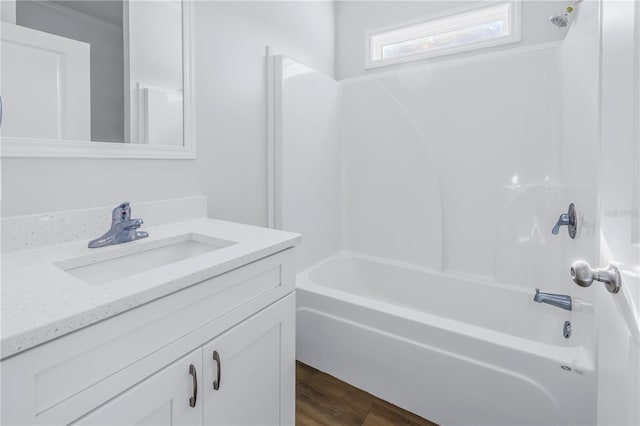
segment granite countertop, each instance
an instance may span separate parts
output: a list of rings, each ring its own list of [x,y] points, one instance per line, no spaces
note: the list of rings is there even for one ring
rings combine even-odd
[[[300,241],[300,235],[287,232],[205,218],[201,218],[143,229],[151,235],[147,238],[123,244],[96,249],[89,249],[85,240],[14,252],[2,256],[2,304],[0,354],[2,359],[77,330],[208,279],[293,246]],[[194,234],[199,238],[225,240],[234,244],[203,254],[100,285],[90,285],[63,270],[59,265],[68,268],[118,257],[165,245],[169,241],[178,239],[186,234]]]

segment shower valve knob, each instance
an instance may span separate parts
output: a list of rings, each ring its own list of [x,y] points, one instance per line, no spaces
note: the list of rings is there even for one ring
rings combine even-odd
[[[590,287],[594,280],[604,283],[607,290],[614,294],[618,293],[622,284],[621,275],[617,268],[610,264],[605,268],[597,269],[592,268],[586,261],[576,261],[571,268],[571,279],[577,284],[582,287]]]
[[[557,222],[552,230],[552,234],[556,236],[559,232],[561,226],[567,226],[569,235],[571,239],[575,239],[578,229],[578,225],[577,210],[574,203],[571,203],[568,208],[568,212],[561,214]]]

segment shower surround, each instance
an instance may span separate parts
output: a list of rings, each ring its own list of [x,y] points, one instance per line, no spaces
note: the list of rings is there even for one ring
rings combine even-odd
[[[597,343],[593,288],[579,288],[571,281],[568,266],[578,258],[598,264],[597,168],[579,167],[573,160],[596,165],[598,149],[598,3],[584,3],[566,39],[463,56],[336,81],[281,55],[272,58],[274,88],[273,215],[275,227],[303,233],[299,254],[297,359],[441,424],[595,424],[597,416]],[[553,226],[572,201],[580,208],[579,236],[573,241],[564,229],[552,236]],[[536,287],[542,291],[572,296],[572,312],[533,302]],[[565,321],[571,322],[574,333],[567,339],[563,335]]]

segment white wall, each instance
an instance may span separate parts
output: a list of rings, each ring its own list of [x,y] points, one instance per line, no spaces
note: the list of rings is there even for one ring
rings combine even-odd
[[[420,20],[448,10],[467,6],[479,2],[462,0],[456,1],[442,1],[421,0],[417,1],[337,1],[336,6],[336,75],[339,80],[364,74],[372,74],[386,70],[413,66],[408,64],[385,67],[366,71],[364,68],[365,32],[402,25]],[[522,1],[522,46],[535,44],[562,39],[567,31],[554,28],[550,31],[545,24],[551,15],[559,14],[569,1],[528,1]],[[480,50],[477,54],[484,54],[492,51],[510,49],[510,45]],[[431,63],[449,59],[441,57],[421,61]]]
[[[3,21],[15,24],[16,22],[16,0],[6,0],[0,2],[0,13],[2,16],[2,21]]]
[[[183,145],[183,121],[182,112],[183,96],[183,46],[182,31],[183,23],[182,6],[180,1],[127,1],[124,21],[127,46],[125,50],[128,80],[124,85],[128,95],[129,124],[125,130],[125,140],[134,143],[152,143],[162,145]]]
[[[197,43],[196,50],[198,106],[197,116],[198,136],[198,179],[202,180],[209,203],[209,214],[219,218],[261,225],[267,224],[267,156],[266,77],[265,46],[269,45],[279,53],[287,55],[327,75],[333,75],[334,64],[333,17],[333,2],[279,2],[214,2],[197,3]]]
[[[180,1],[165,1],[144,2],[134,1],[128,3],[128,30],[130,62],[130,80],[135,83],[142,83],[177,90],[182,89],[182,10]]]
[[[132,202],[163,199],[199,194],[209,196],[209,216],[265,226],[267,220],[266,179],[266,79],[264,46],[268,44],[283,53],[287,53],[328,74],[333,74],[333,4],[329,2],[203,2],[196,2],[196,55],[197,127],[198,151],[196,160],[166,160],[2,159],[2,215],[6,216],[109,205],[128,200]]]
[[[603,10],[603,60],[602,115],[603,124],[601,161],[603,169],[601,205],[602,215],[602,232],[611,256],[625,268],[640,273],[640,241],[637,228],[640,222],[640,213],[638,209],[640,201],[640,162],[638,158],[640,130],[640,70],[640,5],[636,2],[612,1]]]
[[[622,275],[622,288],[617,295],[608,294],[600,284],[594,285],[598,303],[596,313],[599,334],[598,425],[640,424],[640,295],[640,245],[638,241],[640,189],[640,56],[640,6],[637,2],[607,1],[602,4],[602,51],[601,122],[602,127],[598,163],[600,167],[600,257],[598,266],[603,266],[610,262],[616,264]]]

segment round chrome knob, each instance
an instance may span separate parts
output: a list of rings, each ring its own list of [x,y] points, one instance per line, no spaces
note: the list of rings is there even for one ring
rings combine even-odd
[[[593,269],[586,261],[576,261],[571,267],[571,277],[574,282],[580,286],[585,287],[589,287],[594,281],[599,281],[605,284],[606,289],[610,292],[615,294],[619,292],[622,284],[621,275],[616,267],[610,264],[606,268],[598,269]]]
[[[584,261],[576,261],[571,267],[571,277],[574,282],[578,285],[582,287],[589,287],[593,283],[594,277],[592,269],[588,263]]]

